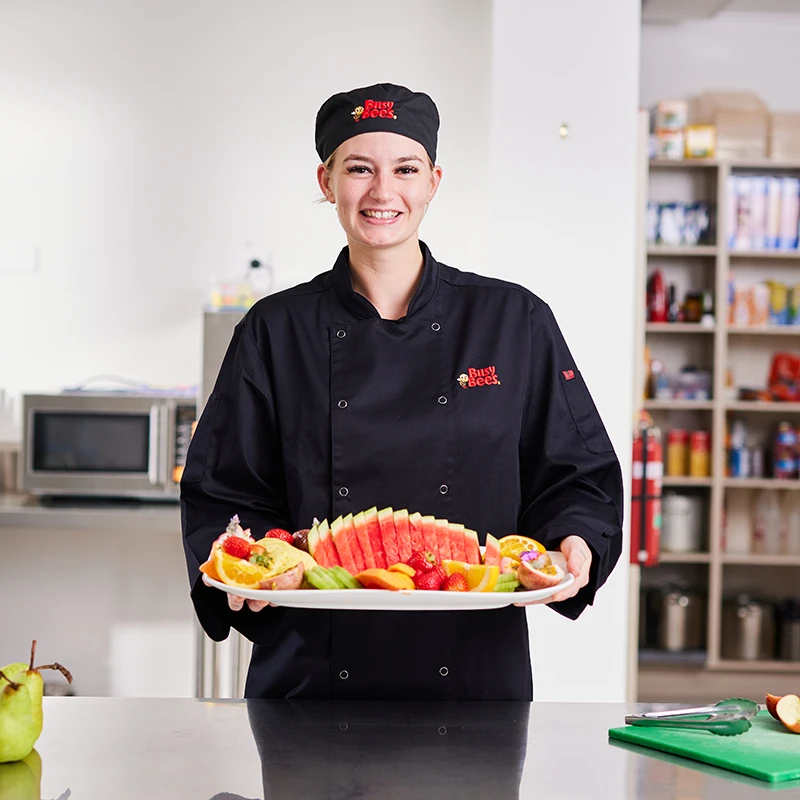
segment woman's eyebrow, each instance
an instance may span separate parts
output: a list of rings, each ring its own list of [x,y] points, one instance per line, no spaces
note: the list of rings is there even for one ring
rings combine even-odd
[[[355,154],[347,156],[344,160],[344,162],[355,161],[364,161],[370,163],[374,163],[373,159],[367,156]],[[408,155],[396,159],[396,163],[403,163],[413,161],[418,161],[422,164],[422,160],[419,156],[413,155]]]

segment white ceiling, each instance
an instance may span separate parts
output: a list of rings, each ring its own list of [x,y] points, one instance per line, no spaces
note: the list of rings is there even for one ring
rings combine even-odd
[[[642,0],[642,21],[666,23],[692,19],[707,19],[715,16],[720,12],[759,13],[800,14],[800,0]]]

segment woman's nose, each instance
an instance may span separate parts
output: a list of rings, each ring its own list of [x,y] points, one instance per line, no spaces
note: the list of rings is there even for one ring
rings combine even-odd
[[[391,182],[391,176],[384,173],[380,173],[375,175],[370,187],[370,197],[375,200],[381,202],[386,202],[393,196],[393,192]]]

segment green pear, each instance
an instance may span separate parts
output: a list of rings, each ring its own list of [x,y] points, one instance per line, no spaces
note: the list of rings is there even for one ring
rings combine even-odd
[[[69,682],[72,683],[72,676],[64,667],[57,663],[33,668],[37,640],[33,640],[29,665],[21,663],[13,663],[0,670],[0,764],[24,759],[32,750],[41,733],[43,726],[43,715],[42,704],[44,687],[40,669],[54,669],[62,672]]]
[[[11,763],[0,764],[0,799],[5,800],[41,800],[41,787],[42,765],[38,752],[34,749],[22,760]]]

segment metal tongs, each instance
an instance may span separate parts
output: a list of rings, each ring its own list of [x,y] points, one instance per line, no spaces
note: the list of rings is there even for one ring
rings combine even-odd
[[[719,735],[735,735],[746,732],[751,726],[750,719],[758,713],[758,706],[754,701],[743,698],[730,698],[711,706],[706,706],[645,713],[640,715],[625,716],[625,723],[633,726],[702,730]]]

